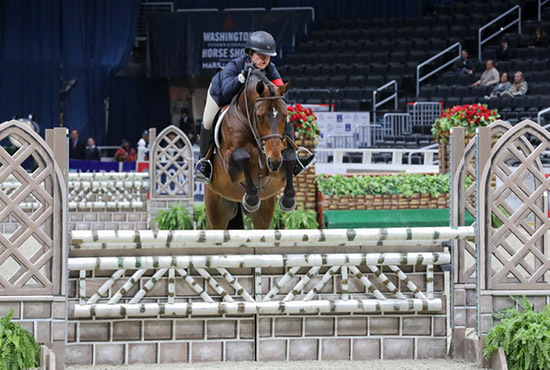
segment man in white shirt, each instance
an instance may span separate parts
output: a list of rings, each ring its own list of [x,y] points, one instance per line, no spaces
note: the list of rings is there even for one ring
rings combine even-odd
[[[495,85],[499,83],[500,77],[498,70],[495,67],[494,60],[488,59],[486,65],[486,70],[482,74],[480,79],[470,86],[483,86],[487,87]]]
[[[148,147],[149,139],[149,131],[145,130],[142,135],[141,139],[138,141],[137,146],[137,161],[139,162],[146,161],[148,158],[149,146]]]

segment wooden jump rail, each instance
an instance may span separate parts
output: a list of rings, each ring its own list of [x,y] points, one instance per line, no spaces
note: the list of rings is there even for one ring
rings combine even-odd
[[[451,264],[451,255],[440,243],[454,239],[474,239],[474,229],[470,227],[450,228],[428,228],[305,230],[195,231],[112,231],[73,231],[71,244],[73,252],[86,250],[97,253],[95,257],[69,257],[69,271],[79,271],[78,303],[75,307],[75,316],[103,318],[124,317],[164,317],[201,315],[210,316],[268,314],[403,312],[433,312],[443,309],[443,299],[434,296],[434,266]],[[196,255],[112,256],[113,251],[129,248],[144,249],[162,248],[159,252],[180,248],[212,248],[213,255]],[[262,269],[283,268],[284,274],[266,293],[262,294]],[[93,277],[96,271],[114,271],[109,279],[90,294],[86,289],[87,277]],[[413,266],[426,273],[426,288],[423,292],[407,275],[407,270],[399,266]],[[338,273],[341,277],[337,297],[327,297],[320,293],[324,285]],[[167,279],[168,297],[150,299],[148,294],[161,279]],[[356,252],[357,248],[369,245],[382,248],[388,245],[403,246],[403,252]],[[192,288],[197,297],[176,297],[176,276]],[[334,253],[298,253],[300,247],[334,247]],[[348,277],[352,277],[365,288],[363,293],[349,293]],[[285,253],[263,253],[261,248],[285,247]],[[245,288],[239,281],[243,275],[253,279],[252,287]],[[224,249],[236,247],[245,254],[223,254]],[[427,245],[429,252],[405,251]],[[109,249],[110,256],[99,256],[105,251],[96,249]],[[314,278],[318,280],[313,287],[305,288]],[[335,253],[350,247],[354,252]],[[291,289],[286,293],[280,293],[285,286]],[[204,285],[197,283],[197,278],[204,279]],[[227,290],[228,284],[235,293]]]

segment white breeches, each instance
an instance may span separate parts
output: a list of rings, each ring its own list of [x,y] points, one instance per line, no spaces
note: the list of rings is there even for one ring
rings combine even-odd
[[[220,108],[217,104],[215,100],[211,97],[210,92],[211,84],[208,89],[207,94],[206,102],[203,114],[203,125],[205,129],[210,130],[212,129],[214,119]]]

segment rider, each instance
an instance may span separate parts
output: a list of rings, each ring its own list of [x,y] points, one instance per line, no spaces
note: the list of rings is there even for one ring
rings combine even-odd
[[[245,45],[245,56],[237,58],[231,61],[220,71],[214,76],[208,90],[201,128],[200,137],[200,157],[195,169],[195,179],[200,182],[209,183],[212,173],[212,163],[204,158],[212,145],[213,139],[212,133],[214,120],[220,108],[230,103],[232,99],[239,91],[246,81],[250,69],[254,68],[263,71],[271,82],[277,86],[284,85],[281,77],[274,64],[270,62],[270,58],[277,55],[275,41],[271,34],[264,31],[257,31],[251,34]],[[299,158],[293,175],[301,173],[313,160],[315,156],[311,155],[307,157]],[[285,129],[285,134],[293,140],[293,128],[288,120]]]

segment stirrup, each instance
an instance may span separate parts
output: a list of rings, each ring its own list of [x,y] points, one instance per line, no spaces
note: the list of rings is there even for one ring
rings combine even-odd
[[[301,168],[298,173],[295,174],[296,177],[304,171],[308,169],[316,162],[316,158],[317,154],[312,153],[310,150],[304,147],[299,147],[297,151],[296,152],[296,158],[297,166],[298,164]],[[306,152],[308,155],[308,157],[313,157],[311,161],[305,166],[301,163],[299,155],[297,155],[301,152]]]
[[[213,167],[211,161],[205,158],[201,158],[197,162],[195,166],[194,173],[194,179],[199,182],[207,184],[209,184],[211,181],[212,176],[213,172]],[[203,165],[208,165],[210,169],[210,173],[207,177],[201,170],[201,169]]]

